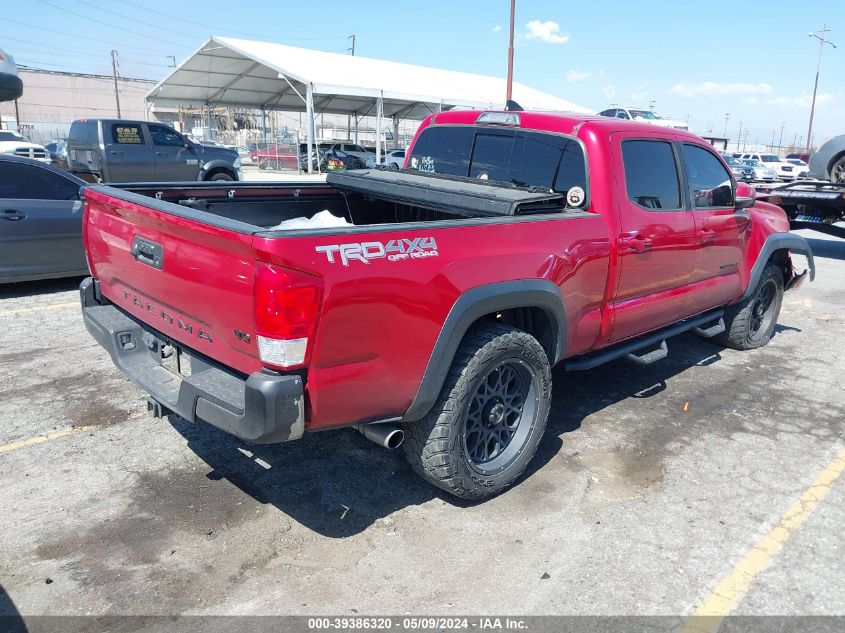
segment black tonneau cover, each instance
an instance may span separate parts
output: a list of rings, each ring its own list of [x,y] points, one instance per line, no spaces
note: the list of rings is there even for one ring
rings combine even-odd
[[[447,211],[454,214],[473,217],[484,216],[509,216],[563,211],[565,206],[563,194],[546,191],[534,191],[482,180],[416,172],[368,170],[358,170],[349,172],[336,172],[327,174],[327,183],[343,192],[353,192],[407,204]]]

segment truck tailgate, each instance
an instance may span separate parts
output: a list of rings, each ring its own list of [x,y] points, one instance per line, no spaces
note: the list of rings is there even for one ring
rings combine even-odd
[[[166,337],[243,373],[257,372],[261,367],[253,337],[242,335],[254,331],[254,305],[253,292],[255,261],[251,245],[253,233],[204,223],[191,218],[156,209],[154,199],[143,198],[143,203],[112,196],[99,189],[88,189],[85,194],[86,204],[84,237],[92,272],[99,281],[101,294],[133,317],[148,324]],[[135,194],[125,194],[130,200]]]

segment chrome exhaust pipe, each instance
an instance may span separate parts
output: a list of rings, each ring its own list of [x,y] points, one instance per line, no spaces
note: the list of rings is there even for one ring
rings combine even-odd
[[[376,423],[378,424],[358,425],[354,428],[365,437],[371,441],[387,449],[396,449],[401,445],[404,439],[404,431],[391,423]]]

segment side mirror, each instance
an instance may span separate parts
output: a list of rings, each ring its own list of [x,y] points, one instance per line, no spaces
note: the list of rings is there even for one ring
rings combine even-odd
[[[741,183],[737,185],[735,199],[735,207],[737,210],[750,208],[755,204],[756,198],[756,190],[750,185],[746,183]]]

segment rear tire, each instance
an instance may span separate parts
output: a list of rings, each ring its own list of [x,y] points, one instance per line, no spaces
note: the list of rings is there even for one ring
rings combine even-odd
[[[214,174],[206,180],[213,181],[234,181],[234,178],[229,174],[225,172],[219,172]]]
[[[550,408],[552,383],[550,363],[544,350],[533,336],[511,327],[495,323],[484,323],[472,327],[460,345],[437,402],[423,419],[406,425],[406,437],[403,444],[405,456],[415,472],[434,485],[462,499],[479,500],[499,494],[520,476],[534,455],[543,433]]]
[[[757,348],[767,344],[772,338],[782,303],[784,291],[783,273],[777,265],[768,263],[752,295],[747,299],[725,309],[724,320],[726,329],[724,333],[716,336],[713,340],[727,347],[740,350],[747,350]]]

